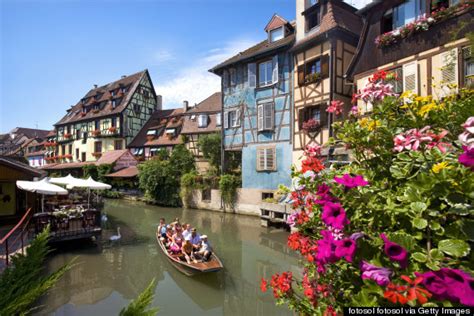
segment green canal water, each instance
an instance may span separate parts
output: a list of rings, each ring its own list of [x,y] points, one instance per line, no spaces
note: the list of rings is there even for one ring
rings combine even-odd
[[[157,282],[153,306],[159,307],[159,315],[291,315],[287,308],[275,306],[275,302],[270,292],[264,294],[258,289],[261,277],[269,278],[274,272],[289,271],[298,272],[297,258],[286,246],[287,231],[260,227],[259,218],[216,212],[156,207],[136,202],[117,200],[109,200],[104,207],[108,217],[108,230],[103,233],[106,241],[119,225],[123,236],[120,243],[111,244],[104,242],[104,247],[95,247],[80,245],[72,245],[64,246],[52,255],[48,264],[48,269],[55,269],[77,256],[77,264],[40,303],[44,306],[36,315],[115,315],[144,289],[154,277]],[[182,222],[192,223],[202,233],[207,234],[212,245],[223,262],[225,269],[217,273],[188,277],[176,270],[159,250],[154,235],[160,217],[165,217],[168,222],[178,216]]]

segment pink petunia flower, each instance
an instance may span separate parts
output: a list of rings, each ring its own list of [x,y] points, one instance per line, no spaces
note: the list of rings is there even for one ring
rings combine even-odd
[[[369,279],[374,281],[380,286],[387,286],[390,282],[390,278],[393,273],[390,269],[373,265],[365,261],[361,261],[360,266],[360,268],[362,272],[362,279]]]
[[[321,217],[322,220],[326,225],[331,226],[337,229],[344,229],[344,226],[350,223],[347,218],[346,213],[343,207],[338,203],[326,202],[323,207],[323,211]]]
[[[399,263],[401,268],[406,268],[408,265],[408,254],[407,250],[398,244],[389,240],[383,232],[380,236],[384,242],[384,249],[385,253],[389,258],[391,261],[395,261]]]
[[[357,175],[353,177],[350,176],[350,174],[345,174],[341,177],[334,177],[334,181],[348,188],[352,188],[360,186],[366,186],[370,183],[364,179],[362,175]]]

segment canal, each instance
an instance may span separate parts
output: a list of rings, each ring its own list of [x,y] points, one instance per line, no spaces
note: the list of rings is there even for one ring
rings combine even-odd
[[[298,258],[285,246],[288,233],[282,230],[260,227],[258,218],[224,213],[173,208],[166,208],[119,200],[108,200],[105,205],[105,211],[109,219],[104,237],[103,247],[75,246],[62,247],[51,255],[47,268],[56,269],[76,256],[78,264],[64,276],[59,283],[40,303],[43,307],[36,315],[115,315],[144,289],[154,277],[157,283],[153,305],[159,307],[159,315],[292,315],[286,307],[277,307],[270,291],[262,294],[259,287],[261,277],[269,278],[274,272],[289,271],[298,272]],[[224,271],[211,274],[187,277],[175,269],[160,252],[155,240],[155,230],[161,216],[170,221],[178,216],[183,223],[188,222],[197,227],[198,232],[207,234],[211,243],[225,266]],[[114,233],[117,226],[121,227],[122,241],[113,244],[109,242],[107,237]]]

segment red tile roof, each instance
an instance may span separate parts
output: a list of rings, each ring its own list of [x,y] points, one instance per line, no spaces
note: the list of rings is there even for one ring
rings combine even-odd
[[[288,24],[289,26],[289,22],[285,19],[276,14],[274,14],[269,22],[265,28],[265,31],[267,31],[275,29]]]
[[[126,168],[125,168],[118,171],[117,172],[106,175],[106,177],[125,178],[134,177],[138,175],[138,168],[135,166],[131,166]]]
[[[215,92],[215,93],[208,97],[186,112],[186,113],[190,113],[194,114],[208,112],[220,112],[222,107],[222,96],[221,92]]]
[[[78,103],[67,110],[68,113],[59,121],[54,125],[61,125],[79,121],[85,121],[101,117],[108,115],[121,113],[127,106],[141,79],[148,74],[148,70],[143,70],[143,71],[127,76],[118,80],[90,90]],[[114,108],[112,105],[112,99],[121,100],[120,104]],[[100,109],[96,114],[92,109],[93,105],[100,105]],[[85,105],[90,109],[83,117],[82,109]],[[126,92],[122,93],[118,91],[121,88],[125,88]],[[112,91],[115,91],[115,96],[112,96]]]

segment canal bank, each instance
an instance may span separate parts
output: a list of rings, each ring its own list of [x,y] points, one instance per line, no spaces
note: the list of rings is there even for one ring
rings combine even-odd
[[[107,243],[102,247],[86,247],[73,251],[63,249],[54,254],[48,264],[49,269],[54,269],[77,255],[79,264],[66,274],[56,287],[40,303],[46,307],[37,315],[117,315],[121,308],[142,291],[153,277],[157,280],[153,305],[160,308],[159,315],[291,315],[285,307],[276,307],[270,293],[260,293],[259,284],[261,278],[268,278],[275,272],[286,270],[298,273],[297,258],[286,246],[287,233],[281,230],[274,230],[260,227],[259,218],[233,214],[187,209],[158,207],[142,203],[122,200],[106,200],[105,211],[109,219],[107,231],[112,232],[119,226],[127,234],[120,243]],[[178,217],[184,222],[190,222],[207,235],[225,266],[224,271],[214,274],[189,278],[178,272],[159,251],[154,238],[155,230],[161,216],[168,220]]]

